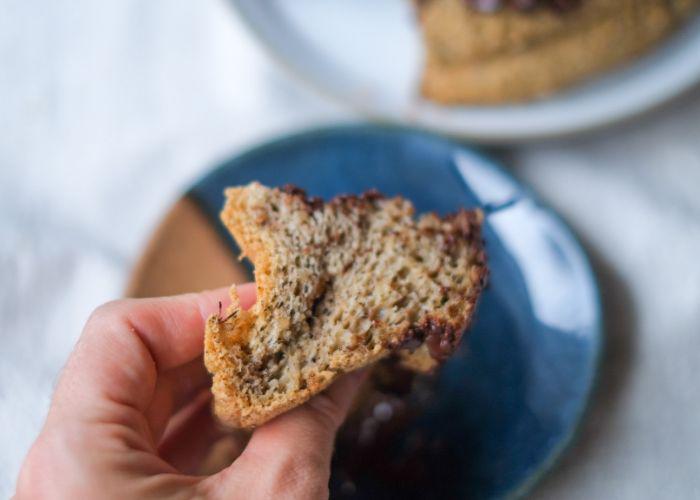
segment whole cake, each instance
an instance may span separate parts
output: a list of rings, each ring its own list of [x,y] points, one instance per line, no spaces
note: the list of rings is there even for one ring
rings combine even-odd
[[[422,93],[426,98],[445,104],[485,104],[527,100],[543,97],[631,60],[648,51],[694,13],[700,0],[417,0],[426,52],[426,63],[422,84]]]

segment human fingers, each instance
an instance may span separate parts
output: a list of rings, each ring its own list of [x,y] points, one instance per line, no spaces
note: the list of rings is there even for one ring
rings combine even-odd
[[[204,391],[209,393],[208,389],[211,379],[204,365],[202,357],[200,356],[182,366],[170,370],[158,376],[152,398],[149,406],[144,413],[150,426],[155,442],[159,442],[172,417],[194,402],[199,394]]]
[[[344,420],[358,390],[367,374],[364,370],[343,376],[324,392],[312,398],[309,402],[282,415],[256,429],[250,441],[241,455],[232,466],[209,478],[205,484],[213,498],[224,497],[241,488],[245,488],[251,498],[273,498],[282,495],[286,498],[327,498],[331,458],[335,436],[338,428]]]
[[[101,401],[133,408],[141,412],[147,411],[154,396],[158,376],[201,357],[205,322],[210,315],[217,313],[219,303],[227,304],[229,300],[226,288],[201,293],[162,298],[120,300],[101,306],[91,317],[66,367],[56,390],[52,411],[61,414],[76,414],[89,417],[98,417],[92,414],[111,407],[94,403]],[[240,305],[249,305],[255,296],[254,285],[240,286]]]
[[[190,474],[211,474],[229,465],[242,451],[248,439],[247,433],[226,429],[216,420],[211,411],[211,393],[206,389],[190,404],[173,417],[169,423],[158,449],[159,456],[183,473]],[[222,446],[218,446],[218,464],[214,464],[215,457],[211,457],[212,447],[224,437],[228,438],[229,447],[225,450],[227,456],[222,455]],[[206,463],[204,470],[202,466]]]

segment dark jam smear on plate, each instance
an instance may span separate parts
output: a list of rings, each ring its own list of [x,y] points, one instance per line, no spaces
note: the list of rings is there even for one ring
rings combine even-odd
[[[376,366],[369,381],[356,402],[356,406],[338,435],[333,462],[333,472],[331,480],[331,499],[390,498],[412,499],[451,498],[455,496],[456,477],[459,461],[442,437],[420,422],[431,407],[435,397],[435,376],[417,375],[400,367],[395,360],[388,360]]]
[[[504,8],[509,8],[524,12],[533,11],[539,8],[547,8],[556,12],[564,13],[580,6],[583,0],[463,0],[465,4],[477,11],[487,13],[496,12]],[[431,0],[417,0],[418,4],[428,3]]]

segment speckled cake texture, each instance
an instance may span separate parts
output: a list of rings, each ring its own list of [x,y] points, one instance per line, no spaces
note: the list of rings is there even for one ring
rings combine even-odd
[[[341,375],[393,355],[406,367],[419,372],[431,371],[455,350],[470,322],[487,275],[486,261],[481,234],[481,211],[462,210],[442,218],[430,213],[415,219],[413,205],[401,197],[387,198],[376,192],[334,198],[328,202],[308,197],[298,188],[272,189],[256,184],[226,189],[227,202],[220,216],[247,258],[254,263],[258,302],[249,310],[243,310],[232,287],[232,304],[222,316],[212,316],[207,323],[205,339],[205,363],[212,375],[215,412],[224,423],[237,427],[254,427],[310,399]]]

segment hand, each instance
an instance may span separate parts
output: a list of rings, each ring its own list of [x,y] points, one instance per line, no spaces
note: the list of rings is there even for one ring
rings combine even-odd
[[[25,460],[17,485],[16,498],[246,498],[293,498],[306,499],[327,497],[331,455],[336,431],[344,419],[362,378],[361,374],[346,375],[327,390],[304,405],[276,418],[255,430],[247,443],[239,435],[233,463],[219,472],[206,476],[194,475],[212,442],[220,438],[222,431],[212,419],[208,395],[209,378],[202,363],[203,334],[206,318],[216,311],[218,302],[229,300],[224,290],[168,298],[119,300],[102,306],[93,313],[60,378],[44,427]],[[255,302],[255,287],[248,284],[238,287],[242,308],[250,307]]]

